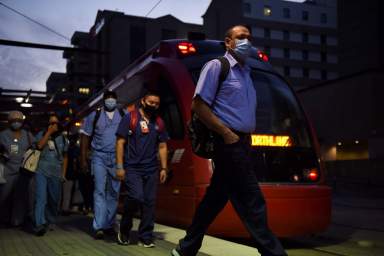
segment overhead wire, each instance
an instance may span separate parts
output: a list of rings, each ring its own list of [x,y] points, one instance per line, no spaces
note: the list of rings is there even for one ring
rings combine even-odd
[[[0,5],[1,5],[15,13],[38,25],[51,32],[69,41],[72,41],[68,37],[60,33],[49,27],[34,19],[19,11],[1,2],[0,1]]]

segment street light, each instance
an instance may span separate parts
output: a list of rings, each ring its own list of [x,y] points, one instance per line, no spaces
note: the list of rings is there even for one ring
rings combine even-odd
[[[21,103],[20,106],[26,108],[31,108],[33,105],[30,103]]]

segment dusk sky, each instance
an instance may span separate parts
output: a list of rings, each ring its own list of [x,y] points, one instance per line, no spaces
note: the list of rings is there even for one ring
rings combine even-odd
[[[93,24],[98,10],[114,10],[137,16],[145,16],[158,1],[158,0],[84,0],[0,0],[0,2],[28,16],[49,27],[68,38],[76,31],[88,31]],[[65,61],[62,57],[62,52],[47,50],[4,46],[0,46],[0,87],[8,89],[30,89],[42,91],[46,89],[45,82],[51,72],[65,72]],[[69,41],[53,33],[0,5],[0,38],[10,40],[47,44],[70,46]],[[163,0],[148,16],[154,18],[168,14],[172,15],[185,22],[202,24],[202,16],[205,12],[211,0]]]

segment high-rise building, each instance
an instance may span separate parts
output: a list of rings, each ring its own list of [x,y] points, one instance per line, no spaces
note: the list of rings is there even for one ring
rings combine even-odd
[[[235,24],[244,24],[250,28],[254,39],[253,44],[270,55],[270,61],[277,71],[286,77],[296,89],[307,87],[325,80],[338,78],[338,63],[337,48],[338,44],[337,33],[337,9],[336,0],[308,0],[302,3],[279,0],[213,0],[203,16],[204,22],[204,31],[209,38],[222,40],[227,29]]]

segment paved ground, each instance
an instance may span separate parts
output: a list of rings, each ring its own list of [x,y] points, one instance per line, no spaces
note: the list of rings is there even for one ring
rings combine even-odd
[[[58,225],[53,231],[49,231],[44,237],[37,237],[25,230],[19,229],[0,229],[0,256],[22,256],[69,255],[80,256],[93,255],[91,256],[120,255],[130,256],[139,255],[144,256],[149,255],[156,256],[168,255],[179,239],[184,235],[185,231],[161,225],[156,225],[157,248],[148,249],[136,245],[135,232],[132,237],[134,244],[127,246],[120,246],[115,243],[115,238],[111,237],[102,241],[93,239],[90,235],[89,227],[92,219],[81,215],[74,215],[69,217],[61,217]],[[333,218],[331,227],[324,233],[295,239],[286,239],[282,241],[290,256],[325,256],[329,255],[350,256],[359,256],[363,255],[378,256],[384,255],[384,198],[342,197],[335,196],[333,202]],[[200,256],[208,255],[225,256],[241,256],[258,255],[256,249],[252,247],[252,242],[248,240],[227,241],[207,236],[205,237]]]

